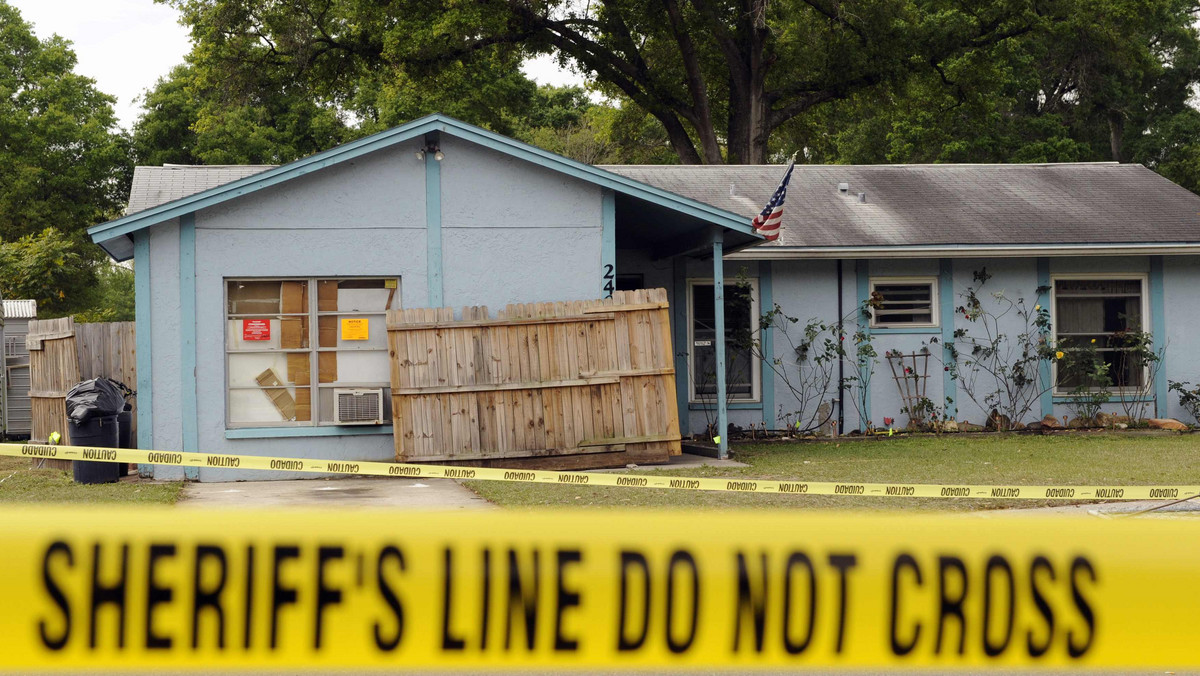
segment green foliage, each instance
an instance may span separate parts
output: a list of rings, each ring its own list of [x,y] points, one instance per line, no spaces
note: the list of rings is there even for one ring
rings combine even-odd
[[[51,227],[39,233],[12,240],[0,240],[0,297],[37,300],[39,318],[75,315],[77,320],[87,322],[114,321],[132,321],[134,316],[133,271],[102,259],[97,247],[76,237],[71,237]]]
[[[964,302],[955,309],[955,316],[961,315],[968,325],[955,330],[951,342],[943,345],[944,366],[957,381],[959,386],[981,410],[994,412],[992,418],[1002,425],[1012,425],[1020,422],[1042,395],[1055,386],[1043,378],[1041,366],[1054,358],[1055,352],[1049,341],[1051,330],[1049,310],[1038,304],[1030,307],[1024,298],[1011,298],[1002,291],[984,294],[983,288],[991,278],[985,267],[973,273],[973,284],[959,295]],[[1038,295],[1045,293],[1049,289],[1038,288]],[[933,337],[929,345],[942,342]]]
[[[1074,384],[1069,396],[1069,405],[1075,412],[1077,417],[1089,425],[1094,422],[1103,405],[1111,399],[1112,395],[1110,388],[1113,384],[1110,369],[1111,365],[1101,357],[1093,341],[1063,348],[1064,357],[1059,360],[1058,367],[1060,379]]]
[[[1177,0],[1058,0],[1038,5],[1039,16],[1021,32],[985,48],[954,54],[908,77],[825,107],[820,114],[797,120],[780,133],[774,147],[804,147],[809,161],[862,163],[973,162],[1044,162],[1114,160],[1141,162],[1190,188],[1200,188],[1200,146],[1195,146],[1200,117],[1187,103],[1200,76],[1200,44],[1193,22],[1193,3]]]
[[[579,3],[566,0],[467,3],[442,0],[292,0],[167,0],[180,9],[196,44],[194,63],[217,75],[224,89],[259,88],[265,83],[294,81],[324,102],[383,126],[437,109],[503,132],[505,110],[517,110],[527,92],[517,67],[528,56],[551,54],[590,79],[593,87],[610,98],[626,100],[657,121],[680,162],[766,162],[771,130],[822,105],[905,77],[959,53],[981,50],[1025,29],[1035,16],[1031,0],[1002,0],[965,7],[936,0],[881,0],[846,8],[803,0],[736,2],[732,0]]]
[[[177,88],[163,82],[147,100],[148,117],[188,120],[185,124],[154,119],[139,127],[139,158],[185,155],[189,161],[280,161],[438,110],[586,162],[760,163],[787,157],[798,147],[808,162],[1050,162],[1113,159],[1141,162],[1191,189],[1200,190],[1200,115],[1186,103],[1200,79],[1200,44],[1186,0],[1002,0],[967,5],[930,0],[884,0],[847,6],[802,0],[721,0],[579,3],[569,1],[460,3],[443,0],[291,0],[164,0],[180,9],[196,43],[189,62],[191,84]],[[539,90],[519,69],[525,58],[546,53],[578,72],[612,104],[593,104],[578,90]]]
[[[538,87],[528,107],[511,121],[514,138],[587,164],[669,164],[678,162],[661,127],[653,118],[635,106],[592,102],[581,87]]]
[[[137,162],[144,165],[181,164],[282,164],[326,149],[355,136],[337,111],[320,105],[309,96],[292,88],[267,87],[253,96],[224,92],[212,84],[212,78],[203,76],[195,66],[184,64],[176,67],[145,94],[142,104],[144,112],[133,129],[133,146]]]
[[[97,271],[97,282],[87,300],[87,309],[74,315],[75,321],[83,323],[131,321],[135,320],[134,274],[132,269],[110,263],[105,263],[100,265]]]
[[[778,380],[789,392],[793,398],[791,403],[780,403],[778,412],[764,412],[764,414],[775,413],[775,420],[765,421],[769,430],[781,419],[784,423],[784,429],[799,433],[809,432],[829,422],[834,410],[831,406],[827,417],[820,416],[820,404],[836,393],[836,386],[831,390],[834,370],[839,360],[844,356],[837,323],[829,323],[816,318],[810,319],[797,334],[791,329],[799,323],[799,319],[788,315],[779,304],[760,317],[760,335],[752,342],[751,349],[754,357],[772,369]],[[788,345],[782,352],[794,355],[794,361],[766,354],[761,339],[761,332],[774,331],[775,339]]]
[[[114,99],[97,90],[92,80],[73,72],[77,60],[67,41],[55,35],[40,41],[15,8],[0,0],[0,235],[9,241],[53,227],[70,236],[79,235],[88,227],[118,213],[124,202],[130,168],[127,142],[118,128],[112,107]],[[12,287],[18,282],[0,281]]]
[[[1177,393],[1180,406],[1196,421],[1200,423],[1200,386],[1193,387],[1192,383],[1186,381],[1180,382],[1172,381],[1168,381],[1168,389]]]
[[[1144,379],[1140,386],[1117,382],[1113,384],[1124,385],[1117,388],[1112,394],[1130,421],[1135,423],[1143,420],[1153,401],[1147,395],[1155,391],[1155,385],[1162,367],[1165,347],[1156,347],[1152,335],[1136,326],[1132,326],[1127,329],[1115,332],[1109,340],[1109,345],[1117,349],[1113,365],[1117,374],[1129,374],[1140,373]],[[1118,375],[1118,379],[1124,379],[1125,375]]]
[[[12,240],[0,240],[0,298],[36,299],[40,318],[61,316],[85,306],[84,296],[90,296],[96,283],[97,248],[82,241],[77,237],[71,237],[54,228],[48,228],[42,232]]]

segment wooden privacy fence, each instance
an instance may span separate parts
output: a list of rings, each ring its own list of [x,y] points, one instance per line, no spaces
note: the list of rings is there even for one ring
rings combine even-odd
[[[396,460],[491,464],[558,469],[617,466],[633,463],[664,462],[681,451],[668,307],[665,289],[617,292],[608,300],[509,305],[492,320],[486,307],[466,307],[456,322],[451,308],[389,311],[387,318],[391,364],[392,405]]]
[[[70,443],[65,404],[66,393],[80,381],[102,376],[120,381],[134,389],[136,384],[135,322],[75,324],[71,317],[55,319],[30,321],[26,342],[30,355],[32,427],[31,440],[45,442],[50,432],[57,431],[62,435],[62,444]],[[136,439],[136,404],[132,439]]]

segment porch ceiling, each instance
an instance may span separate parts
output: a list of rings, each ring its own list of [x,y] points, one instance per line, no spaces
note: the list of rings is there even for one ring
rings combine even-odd
[[[616,208],[616,249],[641,249],[650,251],[654,258],[666,258],[685,253],[692,253],[702,250],[711,254],[711,236],[713,225],[703,220],[629,195],[618,193],[615,198]],[[725,252],[737,250],[762,241],[756,236],[722,228]]]

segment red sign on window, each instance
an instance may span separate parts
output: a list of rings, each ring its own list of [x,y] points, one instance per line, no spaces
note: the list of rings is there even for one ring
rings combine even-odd
[[[262,319],[243,319],[243,340],[248,341],[261,341],[270,340],[270,320]]]

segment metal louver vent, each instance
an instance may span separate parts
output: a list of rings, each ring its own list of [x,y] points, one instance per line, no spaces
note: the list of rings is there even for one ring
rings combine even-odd
[[[335,389],[335,419],[340,424],[381,424],[383,420],[382,407],[383,393],[382,389]]]

